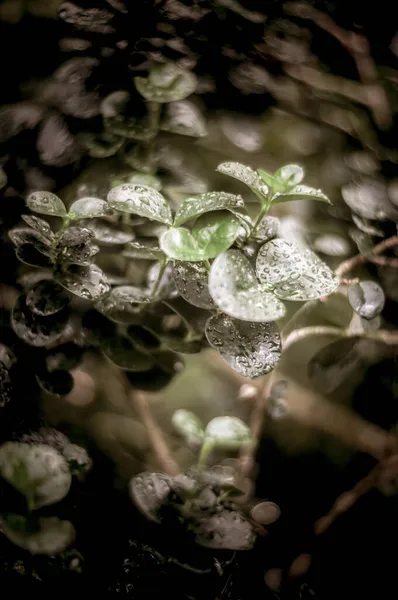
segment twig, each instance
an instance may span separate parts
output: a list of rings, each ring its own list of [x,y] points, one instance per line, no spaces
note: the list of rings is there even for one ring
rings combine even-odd
[[[346,329],[328,326],[308,326],[295,330],[288,335],[283,342],[283,350],[285,351],[291,346],[297,342],[308,337],[311,337],[321,335],[328,335],[338,337],[343,337],[347,338],[352,337],[363,337],[365,338],[383,342],[389,345],[394,345],[398,344],[398,331],[379,330],[373,331],[357,331],[352,332]]]
[[[388,249],[398,246],[398,235],[395,235],[374,246],[373,251],[373,256],[364,256],[361,254],[356,255],[345,261],[340,264],[335,271],[336,275],[341,278],[355,268],[368,262],[382,266],[388,266],[398,268],[398,258],[380,257],[379,255]]]
[[[181,471],[178,465],[172,457],[162,431],[151,414],[146,397],[140,392],[133,390],[130,394],[130,398],[142,422],[146,428],[151,446],[161,468],[164,472],[175,477]]]
[[[366,102],[372,112],[375,121],[378,126],[382,128],[387,128],[391,125],[392,121],[391,111],[388,99],[385,91],[378,79],[378,75],[375,63],[370,53],[369,43],[365,36],[352,31],[348,31],[339,26],[330,16],[314,8],[308,4],[300,2],[289,2],[284,5],[285,10],[291,14],[306,19],[310,19],[319,27],[337,39],[340,43],[351,55],[355,62],[359,77],[362,83]]]

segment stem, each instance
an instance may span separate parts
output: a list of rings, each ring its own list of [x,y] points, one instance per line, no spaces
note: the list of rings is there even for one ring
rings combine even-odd
[[[208,271],[210,271],[211,267],[211,265],[209,261],[210,260],[206,260],[204,261],[203,262],[203,263]]]
[[[283,349],[284,351],[297,342],[308,337],[319,335],[328,335],[347,338],[354,337],[361,337],[383,342],[389,345],[398,345],[398,332],[385,330],[356,332],[351,332],[347,329],[328,326],[308,326],[293,331],[283,340]]]
[[[188,321],[174,306],[167,302],[167,301],[163,300],[163,304],[173,311],[176,314],[180,317],[186,328],[190,339],[196,339],[197,337],[197,333],[193,327],[192,327]]]
[[[398,246],[398,235],[395,235],[374,246],[373,251],[373,256],[366,257],[360,254],[358,254],[343,262],[338,266],[335,272],[337,276],[341,278],[355,268],[369,262],[382,266],[388,266],[398,268],[398,258],[382,257],[378,255],[388,249]]]
[[[261,208],[259,213],[254,224],[250,234],[249,239],[252,237],[264,216],[268,211],[269,210],[272,196],[272,193],[270,189],[269,190],[266,199],[265,203],[263,205],[263,197],[258,194],[255,190],[253,190],[255,194],[259,197],[261,204]]]
[[[202,446],[198,460],[197,467],[197,475],[199,479],[201,476],[206,465],[207,461],[208,458],[213,449],[213,443],[210,441],[205,441]]]
[[[154,299],[155,298],[157,293],[164,273],[167,267],[169,261],[165,261],[161,263],[160,262],[160,266],[158,275],[150,295],[150,300]]]

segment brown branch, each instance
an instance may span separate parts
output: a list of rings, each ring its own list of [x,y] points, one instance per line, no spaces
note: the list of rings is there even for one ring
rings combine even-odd
[[[398,235],[395,235],[374,246],[373,251],[373,256],[366,256],[359,254],[341,263],[334,272],[341,278],[355,268],[369,262],[382,266],[388,266],[398,268],[398,258],[382,257],[378,255],[388,249],[398,246]]]
[[[150,443],[162,471],[170,475],[174,476],[180,473],[180,468],[174,459],[173,459],[161,429],[156,422],[151,413],[147,400],[144,395],[136,390],[130,391],[130,399],[147,431]]]

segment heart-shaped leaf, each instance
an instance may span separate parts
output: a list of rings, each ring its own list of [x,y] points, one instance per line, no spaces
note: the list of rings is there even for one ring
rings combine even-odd
[[[159,512],[165,502],[172,488],[172,478],[164,473],[159,473],[143,472],[133,478],[129,485],[130,496],[137,507],[147,518],[156,522],[160,522]]]
[[[87,227],[93,232],[95,241],[103,246],[123,245],[134,240],[134,233],[131,231],[126,231],[117,227],[114,225],[103,220],[95,220],[87,223]]]
[[[130,258],[135,258],[149,260],[155,260],[162,261],[166,258],[164,252],[157,247],[145,246],[137,242],[132,242],[127,245],[123,252],[123,256]]]
[[[207,129],[205,120],[199,108],[192,102],[188,100],[182,100],[184,101],[173,102],[169,103],[166,108],[166,113],[161,125],[162,130],[181,135],[196,137],[204,137],[207,133]]]
[[[33,554],[42,554],[52,556],[61,552],[67,548],[74,541],[75,535],[75,529],[70,521],[61,520],[57,517],[42,517],[36,520],[32,523],[32,518],[11,514],[1,521],[2,530],[9,540],[14,544]]]
[[[365,319],[371,320],[372,319],[382,312],[385,302],[385,296],[382,288],[377,282],[371,281],[363,281],[351,284],[348,290],[348,299],[355,312]]]
[[[17,300],[11,315],[11,325],[16,334],[29,345],[41,347],[51,344],[60,338],[63,334],[67,326],[69,314],[67,310],[60,311],[53,315],[44,317],[38,315],[30,311],[26,305],[26,297],[22,294]]]
[[[264,244],[257,255],[256,268],[258,279],[277,296],[282,299],[300,301],[319,298],[329,295],[339,287],[339,279],[311,250],[298,248],[286,240],[276,239]]]
[[[106,277],[102,270],[94,264],[84,267],[76,265],[72,265],[66,270],[55,273],[55,280],[72,293],[82,298],[94,301],[98,299],[109,291],[110,286]]]
[[[177,289],[181,296],[191,304],[200,308],[207,309],[214,309],[215,305],[210,295],[208,287],[208,278],[209,274],[207,269],[199,262],[192,262],[174,261],[173,269],[174,275],[174,279]]]
[[[154,366],[155,362],[151,356],[142,352],[136,348],[129,338],[121,335],[115,335],[103,343],[101,348],[107,358],[119,367],[127,371],[138,372],[148,371]]]
[[[31,509],[49,505],[58,502],[66,496],[70,489],[72,478],[67,464],[61,453],[46,444],[30,444],[14,442],[8,442],[0,446],[0,475],[25,496]]]
[[[226,416],[216,417],[209,422],[204,432],[204,443],[209,444],[214,448],[218,448],[226,450],[231,450],[240,448],[243,445],[251,443],[253,440],[250,429],[242,420],[236,417]]]
[[[197,219],[191,232],[187,229],[183,228],[171,228],[163,234],[160,240],[160,247],[170,258],[177,260],[195,262],[206,260],[213,258],[223,252],[231,246],[238,235],[240,227],[240,221],[233,215],[216,212],[203,215]]]
[[[174,226],[178,227],[184,223],[200,215],[208,212],[233,208],[244,207],[244,202],[241,196],[230,194],[223,192],[209,192],[195,197],[191,197],[184,200],[179,206],[174,219]]]
[[[107,202],[98,198],[89,197],[85,197],[76,201],[70,206],[69,213],[69,217],[72,219],[80,219],[87,218],[102,217],[107,215],[111,212],[107,203]]]
[[[27,199],[27,205],[33,212],[55,216],[65,217],[67,212],[65,206],[59,197],[52,193],[44,191],[38,191],[29,195]]]
[[[266,374],[275,368],[280,360],[281,352],[281,342],[279,333],[275,323],[263,323],[247,322],[235,319],[223,314],[211,316],[206,325],[206,336],[209,342],[220,354],[223,359],[236,371],[245,377],[254,378]]]
[[[168,224],[172,223],[172,215],[170,207],[164,197],[157,191],[152,188],[143,185],[135,184],[123,184],[110,190],[108,197],[108,202],[111,207],[119,211],[142,216],[146,218]]]
[[[263,202],[268,194],[268,187],[263,182],[257,173],[252,168],[236,162],[225,162],[218,165],[216,171],[234,178],[246,184],[256,195],[260,194],[262,202]]]
[[[299,200],[315,200],[325,202],[331,204],[329,199],[321,190],[307,186],[303,185],[297,185],[289,190],[280,193],[276,193],[272,198],[272,204],[278,204],[284,202]]]
[[[223,510],[201,520],[200,524],[195,529],[195,539],[198,544],[207,548],[225,550],[250,550],[254,545],[256,538],[255,534],[251,525],[242,514],[236,511],[227,510]]]
[[[221,310],[231,316],[245,321],[260,322],[273,321],[282,317],[285,313],[285,307],[275,295],[267,291],[258,282],[253,268],[249,260],[238,250],[230,250],[216,258],[212,266],[209,277],[209,291],[214,301]]]
[[[171,63],[159,64],[151,68],[148,78],[138,77],[134,77],[134,83],[139,93],[148,101],[162,103],[172,102],[182,100],[194,93],[197,85],[197,78],[192,72],[179,68],[175,63]]]
[[[67,294],[61,286],[52,280],[42,280],[37,283],[27,292],[26,301],[26,306],[34,313],[40,316],[47,316],[55,314],[66,307],[69,302],[69,298]]]

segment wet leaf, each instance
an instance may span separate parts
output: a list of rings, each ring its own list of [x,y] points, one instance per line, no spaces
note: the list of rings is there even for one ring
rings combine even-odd
[[[157,260],[162,261],[166,258],[164,252],[157,247],[145,246],[137,242],[132,242],[127,245],[123,252],[123,256],[130,258],[144,259],[153,260]]]
[[[43,444],[30,444],[14,442],[8,442],[0,446],[0,475],[24,495],[31,509],[53,504],[63,499],[69,491],[71,484],[71,475],[67,463],[61,454],[50,446]]]
[[[40,385],[41,389],[50,394],[60,396],[69,394],[73,390],[74,382],[72,375],[67,370],[54,369],[56,370],[42,372],[36,376],[37,381]]]
[[[33,266],[44,268],[53,268],[53,261],[47,256],[43,254],[39,251],[35,245],[31,244],[23,244],[16,249],[16,255],[19,260],[23,263],[28,265]]]
[[[260,240],[264,242],[268,241],[274,237],[278,234],[280,225],[280,221],[275,217],[265,215],[261,220],[259,224],[251,235],[256,240]]]
[[[171,263],[166,266],[159,284],[158,285],[156,295],[153,297],[159,299],[169,299],[177,297],[178,295],[174,281],[172,264]],[[162,268],[160,263],[158,262],[152,265],[148,271],[147,276],[147,283],[148,295],[150,298],[157,281],[160,269]]]
[[[253,378],[267,373],[276,367],[280,359],[281,351],[281,342],[278,330],[275,323],[251,323],[235,319],[223,314],[211,316],[206,325],[206,336],[210,344],[219,352],[221,356],[232,368],[243,376]]]
[[[207,269],[199,262],[174,261],[173,268],[175,284],[180,295],[191,304],[200,308],[207,309],[211,309],[215,308],[214,302],[210,295],[208,284],[208,278],[209,274]]]
[[[28,245],[32,246],[40,253],[50,258],[52,257],[53,253],[51,239],[46,235],[34,229],[23,227],[17,227],[7,232],[10,238],[13,243],[18,249],[23,246]]]
[[[371,281],[360,281],[360,282],[350,284],[348,291],[348,299],[353,310],[363,318],[369,320],[373,319],[382,312],[385,302],[385,296],[382,288],[377,282]]]
[[[160,247],[171,259],[184,261],[197,262],[213,258],[227,249],[233,244],[239,232],[240,226],[239,220],[233,215],[216,212],[205,214],[198,218],[191,231],[184,228],[171,228],[163,234],[160,240]]]
[[[207,132],[206,122],[201,112],[195,104],[188,100],[183,100],[176,102],[172,102],[167,105],[165,116],[161,124],[161,129],[175,134],[196,137],[201,137],[206,136]]]
[[[52,193],[43,191],[43,192],[38,191],[33,193],[28,196],[27,201],[27,205],[32,211],[43,214],[48,214],[46,215],[65,217],[67,212],[65,206],[62,201],[59,197]]]
[[[135,372],[141,372],[150,370],[154,366],[155,362],[151,356],[142,352],[136,348],[129,338],[121,335],[116,335],[107,340],[102,344],[101,348],[103,352],[108,359],[119,367],[125,370]]]
[[[166,474],[160,473],[143,472],[131,479],[129,486],[129,492],[131,498],[139,510],[149,519],[156,522],[160,522],[159,512],[166,500],[172,488],[172,478]]]
[[[214,448],[218,448],[226,450],[232,450],[237,449],[244,445],[249,444],[253,441],[250,429],[242,420],[236,417],[226,416],[213,418],[208,424],[204,432],[204,443],[209,444]]]
[[[55,276],[56,281],[72,293],[82,298],[93,301],[98,300],[101,296],[109,291],[110,286],[105,275],[101,269],[92,263],[87,267],[75,265],[69,266],[67,270],[56,273]]]
[[[216,171],[234,178],[246,184],[254,193],[258,193],[265,199],[268,193],[268,187],[263,182],[257,173],[249,167],[236,162],[225,162],[218,165]]]
[[[20,515],[8,515],[1,523],[2,530],[9,540],[16,545],[28,551],[32,554],[43,554],[52,556],[61,552],[66,548],[73,543],[76,533],[71,521],[61,520],[57,517],[40,517],[35,523],[35,527],[32,527],[31,518]]]
[[[325,202],[331,204],[330,200],[328,198],[321,190],[313,188],[308,186],[302,185],[298,185],[287,191],[282,192],[275,194],[272,198],[272,204],[278,204],[284,202],[299,200],[315,200]]]
[[[142,173],[138,172],[128,176],[126,183],[130,183],[135,184],[144,185],[154,189],[160,191],[162,187],[162,183],[160,179],[154,175],[149,173]]]
[[[134,83],[139,93],[148,101],[162,103],[173,102],[183,100],[195,92],[197,84],[197,80],[195,75],[189,71],[181,69],[175,63],[164,63],[152,67],[148,77],[134,77]]]
[[[95,241],[104,246],[124,245],[130,242],[134,239],[134,231],[126,231],[118,227],[103,220],[94,220],[87,223],[87,227],[93,232]]]
[[[192,412],[184,409],[180,409],[175,411],[172,417],[172,424],[175,430],[186,442],[190,448],[194,447],[199,448],[203,440],[204,434],[204,428],[202,423],[198,417]]]
[[[214,301],[221,310],[230,316],[244,321],[257,322],[273,321],[282,317],[285,313],[285,308],[283,304],[274,294],[267,291],[258,282],[253,268],[249,260],[238,250],[229,250],[217,258],[212,265],[209,277],[209,291]]]
[[[21,215],[22,219],[33,229],[43,236],[51,243],[54,239],[54,234],[52,231],[48,222],[34,215]]]
[[[111,212],[107,203],[107,202],[98,198],[85,197],[76,201],[70,206],[69,213],[69,217],[73,219],[80,219],[87,218],[102,217],[107,215]]]
[[[135,184],[123,184],[110,190],[108,197],[108,202],[110,206],[116,210],[145,217],[149,219],[168,224],[172,223],[172,215],[170,207],[164,197],[157,191],[152,188],[143,185]]]
[[[69,314],[67,310],[63,310],[51,316],[43,317],[33,313],[26,307],[26,297],[22,294],[17,300],[11,315],[11,325],[16,334],[26,343],[33,346],[40,347],[48,345],[54,342],[62,336],[67,326]]]
[[[47,316],[55,314],[65,308],[69,302],[69,297],[68,295],[61,286],[52,280],[43,279],[35,284],[27,293],[26,298],[26,305],[30,311],[40,316]]]
[[[342,195],[345,202],[356,214],[365,219],[380,221],[384,221],[389,219],[396,220],[398,215],[398,211],[394,207],[388,198],[387,187],[383,182],[370,178],[362,178],[359,182],[349,184],[343,187],[342,191]]]
[[[93,256],[99,252],[99,247],[92,243],[94,236],[93,232],[89,229],[85,227],[73,226],[67,229],[63,234],[57,246],[57,258],[65,263],[70,263],[83,266],[87,266],[92,262]]]
[[[258,254],[256,264],[257,276],[261,282],[277,296],[282,299],[300,301],[314,299],[326,296],[335,291],[339,285],[339,280],[326,264],[321,261],[311,250],[298,248],[286,240],[276,239],[263,245]]]
[[[223,192],[209,192],[195,197],[191,197],[184,200],[179,206],[174,219],[174,226],[176,227],[198,216],[208,212],[233,208],[244,207],[243,197]]]
[[[109,319],[117,323],[125,323],[129,324],[141,322],[141,304],[148,301],[146,293],[139,288],[132,288],[136,290],[135,295],[120,293],[117,288],[115,288],[108,294],[103,296],[96,302],[95,306],[98,311]]]
[[[224,510],[202,520],[198,527],[195,530],[195,539],[198,544],[207,548],[225,550],[250,550],[254,545],[256,537],[250,524],[239,512],[235,511]]]

